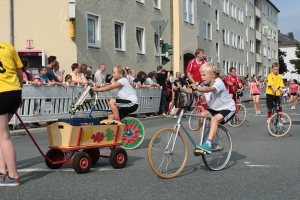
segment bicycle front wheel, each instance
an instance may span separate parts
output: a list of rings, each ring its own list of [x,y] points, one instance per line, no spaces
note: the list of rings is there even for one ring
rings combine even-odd
[[[292,121],[290,116],[284,112],[278,112],[278,115],[276,112],[270,119],[268,125],[268,130],[271,135],[275,137],[282,137],[288,134],[291,129],[292,125]],[[281,119],[282,117],[283,119],[283,120]]]
[[[179,131],[177,135],[175,128],[166,128],[158,131],[152,138],[149,145],[148,150],[148,160],[151,167],[154,172],[159,176],[163,178],[171,178],[175,177],[182,172],[186,165],[188,160],[188,145],[183,135]]]
[[[124,123],[125,125],[125,127],[123,136],[122,141],[122,145],[121,147],[125,149],[134,149],[140,146],[142,143],[144,139],[145,135],[145,130],[143,125],[139,119],[131,117],[127,117],[122,120],[123,125]]]
[[[222,169],[226,166],[230,159],[232,150],[232,141],[229,133],[227,129],[221,125],[218,125],[217,133],[216,134],[212,142],[212,154],[202,154],[202,158],[205,164],[210,170],[217,171]]]
[[[190,116],[189,119],[189,126],[190,130],[194,131],[199,129],[199,117],[194,117]],[[193,114],[200,114],[200,112],[202,112],[204,110],[202,106],[198,106],[190,113]]]
[[[242,125],[245,121],[247,116],[247,112],[246,107],[242,104],[236,104],[236,109],[235,116],[227,123],[232,127],[237,127]]]

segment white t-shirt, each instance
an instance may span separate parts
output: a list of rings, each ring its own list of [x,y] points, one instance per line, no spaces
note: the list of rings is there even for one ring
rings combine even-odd
[[[127,78],[124,77],[120,79],[117,82],[121,83],[122,86],[118,88],[118,99],[130,100],[133,103],[129,104],[125,104],[117,103],[117,106],[120,107],[130,107],[134,105],[134,104],[138,104],[138,98],[135,90],[132,86]]]
[[[220,78],[216,78],[212,86],[216,88],[216,90],[212,92],[204,93],[203,93],[205,97],[207,103],[210,109],[218,111],[223,110],[228,110],[235,111],[235,103],[233,99],[231,97],[223,82]]]
[[[98,70],[97,70],[94,76],[94,79],[95,83],[102,84],[106,83],[105,82],[105,78],[103,74],[102,75],[102,71]]]

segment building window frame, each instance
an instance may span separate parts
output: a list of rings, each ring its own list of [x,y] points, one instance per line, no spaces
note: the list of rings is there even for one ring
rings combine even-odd
[[[146,45],[145,42],[145,35],[146,35],[145,31],[145,27],[137,26],[135,27],[136,37],[136,53],[139,54],[145,54],[145,48],[146,50],[145,45]]]
[[[125,51],[126,49],[126,42],[125,44],[126,39],[125,30],[126,30],[126,26],[125,22],[118,20],[115,19],[114,22],[114,49],[117,51]],[[118,33],[116,33],[116,26],[121,27],[117,29]]]
[[[101,49],[101,16],[98,14],[93,13],[89,12],[86,12],[86,33],[87,44],[87,48],[90,48]],[[93,27],[91,27],[89,26],[93,24]],[[94,41],[91,41],[90,37],[92,37],[92,40]],[[94,29],[92,30],[90,30],[90,28]]]

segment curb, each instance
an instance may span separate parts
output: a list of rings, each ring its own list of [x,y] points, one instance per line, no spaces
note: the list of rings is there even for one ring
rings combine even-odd
[[[32,134],[36,134],[47,133],[47,127],[42,127],[40,128],[29,128],[28,131]],[[20,136],[27,135],[27,133],[25,129],[21,129],[17,130],[14,130],[10,131],[10,136]],[[152,120],[162,118],[167,118],[167,117],[160,115],[159,116],[155,116],[144,118],[139,118],[141,117],[136,118],[139,119],[141,121]]]

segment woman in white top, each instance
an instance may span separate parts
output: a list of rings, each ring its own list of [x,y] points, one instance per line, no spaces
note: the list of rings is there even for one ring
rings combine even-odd
[[[122,66],[118,66],[113,68],[113,75],[115,81],[117,81],[113,84],[102,87],[101,88],[93,87],[93,91],[98,92],[108,91],[113,89],[118,88],[118,98],[116,99],[111,99],[109,103],[110,107],[112,111],[113,112],[108,115],[108,119],[113,119],[119,121],[121,121],[120,115],[123,118],[127,116],[127,115],[136,111],[138,107],[138,98],[135,90],[130,83],[130,81],[126,78],[127,74],[126,69]]]

